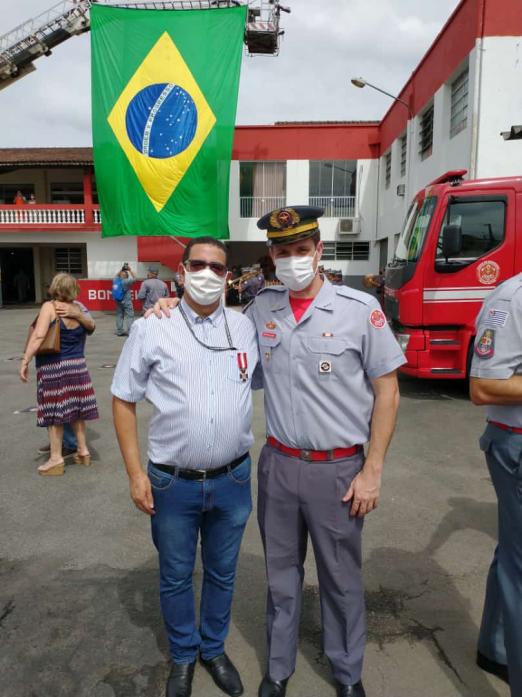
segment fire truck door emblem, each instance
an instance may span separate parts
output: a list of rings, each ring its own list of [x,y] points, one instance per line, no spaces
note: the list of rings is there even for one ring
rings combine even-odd
[[[475,347],[475,352],[478,357],[484,359],[491,358],[494,354],[495,330],[489,328],[484,330],[484,331]]]
[[[500,266],[494,261],[488,260],[484,260],[477,268],[477,277],[479,282],[484,285],[490,285],[495,283],[498,279],[500,271]]]

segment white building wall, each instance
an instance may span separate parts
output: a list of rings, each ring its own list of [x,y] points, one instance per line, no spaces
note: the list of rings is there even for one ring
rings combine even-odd
[[[392,174],[389,189],[385,185],[385,168],[384,155],[380,160],[379,193],[377,239],[388,238],[388,259],[393,256],[396,235],[401,232],[408,207],[415,194],[446,171],[457,169],[471,169],[474,126],[476,117],[474,105],[476,100],[476,72],[479,68],[477,61],[480,55],[478,49],[473,49],[467,60],[457,67],[445,84],[441,86],[420,112],[408,124],[408,144],[406,176],[400,177],[400,135],[392,144]],[[451,96],[451,84],[465,68],[467,64],[469,72],[468,83],[468,114],[466,127],[451,138],[450,134]],[[433,141],[432,154],[423,160],[419,153],[420,124],[423,113],[432,101],[434,106]],[[404,197],[397,196],[397,187],[400,183],[405,185],[406,193]]]
[[[506,176],[522,175],[522,141],[504,141],[499,132],[509,130],[512,125],[522,124],[522,37],[487,37],[483,40],[482,53],[482,69],[480,87],[476,178],[483,178]]]

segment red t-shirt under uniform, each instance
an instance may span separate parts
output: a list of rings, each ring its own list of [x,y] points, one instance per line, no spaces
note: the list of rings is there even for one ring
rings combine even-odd
[[[314,299],[313,297],[307,298],[296,298],[290,296],[289,299],[290,305],[294,315],[295,321],[298,323]]]

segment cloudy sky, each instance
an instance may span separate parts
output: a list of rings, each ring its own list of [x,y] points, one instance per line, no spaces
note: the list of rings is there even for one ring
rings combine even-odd
[[[370,89],[358,90],[348,82],[352,76],[361,76],[392,93],[398,92],[457,4],[457,0],[307,0],[286,0],[293,13],[281,15],[285,33],[278,58],[244,56],[237,117],[238,124],[259,124],[285,120],[360,120],[381,118],[390,104],[390,99]],[[0,147],[31,146],[71,146],[90,145],[90,62],[89,33],[71,39],[55,49],[51,57],[38,59],[36,72],[0,91]],[[0,33],[6,33],[17,25],[56,4],[57,0],[1,0],[2,7]]]

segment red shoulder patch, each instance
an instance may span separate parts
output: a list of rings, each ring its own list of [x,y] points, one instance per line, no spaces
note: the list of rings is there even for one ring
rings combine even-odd
[[[386,318],[384,314],[381,310],[376,309],[371,312],[369,319],[370,323],[374,328],[381,329],[386,325]]]

